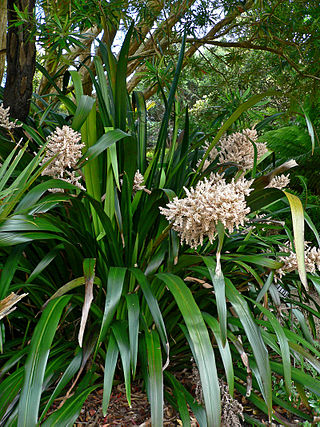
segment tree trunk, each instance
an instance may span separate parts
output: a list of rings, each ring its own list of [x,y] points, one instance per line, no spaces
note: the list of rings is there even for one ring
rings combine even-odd
[[[4,72],[5,62],[6,44],[7,22],[7,0],[0,0],[0,84],[1,84]]]
[[[7,74],[4,92],[4,103],[5,107],[10,107],[10,116],[17,119],[24,121],[29,113],[30,103],[33,90],[33,79],[35,68],[36,51],[34,38],[32,34],[33,26],[32,22],[35,0],[8,0],[8,19],[7,48]],[[29,22],[17,26],[11,25],[20,20],[17,15],[14,5],[22,12],[27,11],[29,16]]]

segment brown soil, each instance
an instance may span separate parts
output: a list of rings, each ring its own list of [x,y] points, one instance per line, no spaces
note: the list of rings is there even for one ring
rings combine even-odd
[[[151,427],[150,408],[146,395],[141,389],[139,385],[132,385],[132,407],[130,408],[127,402],[124,385],[121,384],[115,387],[111,397],[107,415],[104,417],[102,413],[102,398],[103,390],[101,389],[91,394],[86,401],[76,422],[73,427],[132,427],[136,426],[143,427]],[[273,423],[269,424],[266,415],[254,408],[250,402],[242,396],[237,396],[238,401],[242,403],[243,409],[243,413],[249,415],[253,421],[257,421],[256,425],[263,425],[271,427],[293,427],[300,426],[304,423],[296,419],[292,418],[288,420],[288,413],[277,407],[275,409],[276,413],[279,418],[284,420],[283,424]],[[164,408],[164,421],[163,425],[166,427],[170,426],[175,427],[183,425],[179,418],[179,414],[169,405],[165,403]],[[190,417],[191,427],[198,427],[199,425],[190,411]],[[252,426],[252,424],[240,419],[238,425],[245,427]],[[320,420],[319,417],[315,417],[312,425],[316,426]],[[237,424],[224,424],[224,427],[233,427]]]
[[[104,417],[102,413],[102,404],[103,390],[99,389],[91,394],[86,401],[76,422],[74,427],[90,426],[91,427],[131,427],[135,426],[144,427],[151,427],[150,410],[150,406],[145,392],[143,391],[141,383],[133,382],[131,389],[131,408],[129,407],[126,396],[124,383],[114,386],[109,405],[107,415]],[[304,424],[293,416],[282,408],[275,406],[274,409],[275,413],[280,420],[283,420],[283,424],[273,423],[269,424],[266,415],[255,408],[245,397],[235,391],[235,399],[232,399],[227,390],[226,384],[220,381],[222,412],[222,423],[224,427],[253,426],[243,419],[242,414],[248,415],[253,422],[258,421],[252,425],[263,425],[271,427],[283,427],[281,426],[293,427]],[[176,375],[179,382],[185,386],[201,402],[201,389],[199,392],[198,382],[194,372],[189,372],[186,370]],[[165,402],[164,409],[164,426],[181,426],[183,425],[176,410]],[[191,427],[198,427],[199,425],[190,410],[190,419]],[[317,425],[317,420],[315,416],[313,425]]]
[[[90,426],[109,427],[113,426],[130,427],[134,426],[147,427],[151,426],[150,413],[150,407],[145,393],[141,391],[141,387],[133,386],[131,400],[132,405],[130,409],[126,397],[125,386],[122,384],[115,387],[111,397],[107,415],[103,418],[102,409],[102,397],[103,391],[102,389],[90,395],[85,404],[75,425],[76,427],[85,426]],[[165,405],[164,410],[164,426],[181,426],[182,424],[178,417],[176,412],[171,406]],[[198,425],[195,420],[191,427],[195,427]]]
[[[103,390],[101,389],[91,394],[84,404],[79,417],[74,427],[80,427],[84,426],[93,427],[131,427],[135,426],[144,427],[151,427],[150,410],[150,406],[146,395],[141,389],[139,384],[132,386],[132,408],[129,407],[126,397],[124,383],[115,387],[111,396],[107,415],[104,417],[102,413],[102,398]],[[182,426],[182,423],[177,412],[173,407],[165,403],[164,408],[164,426]],[[263,423],[269,425],[266,420],[265,414],[260,413],[248,403],[246,399],[239,396],[238,399],[241,399],[245,412],[251,416],[256,417]],[[191,427],[198,427],[199,425],[190,411],[190,417]],[[243,426],[250,425],[240,420],[238,425]],[[280,425],[272,424],[273,427]],[[229,424],[224,427],[231,427]],[[233,424],[233,427],[237,424]]]

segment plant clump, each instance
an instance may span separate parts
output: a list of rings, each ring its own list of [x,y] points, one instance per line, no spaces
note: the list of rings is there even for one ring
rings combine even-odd
[[[185,187],[186,197],[182,199],[174,198],[172,202],[168,203],[166,208],[160,207],[161,212],[172,225],[174,230],[179,234],[182,243],[184,242],[193,248],[203,244],[204,239],[207,235],[211,244],[214,239],[218,222],[221,222],[226,229],[230,232],[244,224],[250,211],[247,206],[245,198],[252,190],[250,187],[253,181],[242,178],[237,181],[233,180],[228,184],[223,176],[218,174],[212,174],[209,179],[205,179],[189,190]]]
[[[283,262],[283,266],[276,270],[275,278],[276,282],[279,278],[281,280],[284,275],[291,272],[298,270],[298,266],[296,254],[292,249],[290,243],[286,242],[281,249],[288,255],[279,256],[278,261]],[[305,242],[305,262],[306,272],[313,274],[318,270],[320,270],[320,250],[315,247],[309,246],[308,242]]]
[[[77,176],[75,171],[70,170],[75,167],[75,166],[82,155],[82,149],[86,145],[81,143],[81,134],[66,125],[61,128],[57,128],[47,139],[46,154],[40,165],[43,165],[50,161],[46,168],[43,170],[42,175],[47,175],[57,179],[61,179],[74,185],[75,185],[81,189],[86,190],[80,183],[81,176]]]

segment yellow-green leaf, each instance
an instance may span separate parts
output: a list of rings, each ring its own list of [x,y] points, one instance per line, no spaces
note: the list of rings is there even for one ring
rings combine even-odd
[[[298,197],[290,193],[283,191],[287,198],[289,202],[291,210],[293,226],[294,240],[296,255],[297,259],[298,269],[300,279],[306,290],[308,290],[308,286],[307,281],[305,265],[304,244],[304,213],[302,203]]]

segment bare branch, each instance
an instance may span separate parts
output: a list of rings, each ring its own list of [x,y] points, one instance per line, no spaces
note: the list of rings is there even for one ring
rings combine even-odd
[[[151,33],[150,29],[149,36],[139,47],[135,52],[135,56],[143,55],[144,52],[149,50],[154,49],[154,54],[156,54],[155,46],[155,40],[161,40],[158,44],[162,49],[170,44],[170,38],[168,35],[173,27],[181,18],[195,1],[196,0],[183,0],[179,5],[179,10],[173,10],[167,19],[161,22],[155,30]],[[141,60],[136,60],[129,64],[127,74],[128,75],[132,74],[135,69],[140,66]],[[165,36],[162,35],[165,34]]]

